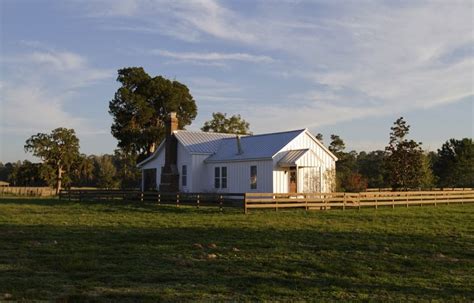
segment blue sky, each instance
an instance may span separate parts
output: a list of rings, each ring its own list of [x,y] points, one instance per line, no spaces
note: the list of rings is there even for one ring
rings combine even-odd
[[[142,66],[151,75],[160,75],[178,80],[188,86],[198,105],[198,117],[188,129],[197,130],[216,111],[242,115],[249,122],[254,133],[260,133],[304,128],[323,133],[328,144],[330,133],[340,134],[349,149],[364,150],[382,149],[387,143],[391,124],[400,116],[405,116],[412,128],[411,138],[423,142],[424,149],[435,150],[449,138],[473,137],[474,37],[472,1],[204,1],[117,0],[109,1],[23,1],[3,0],[0,4],[1,13],[0,88],[0,162],[32,158],[23,151],[24,140],[38,132],[47,132],[59,126],[75,128],[81,142],[81,153],[112,153],[117,143],[110,133],[111,118],[108,113],[108,103],[117,89],[116,72],[121,67]]]

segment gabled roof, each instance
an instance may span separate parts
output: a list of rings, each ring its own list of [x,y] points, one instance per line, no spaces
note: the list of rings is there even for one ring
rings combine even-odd
[[[198,132],[182,130],[178,130],[173,132],[178,141],[187,149],[189,153],[194,154],[212,154],[216,152],[220,144],[222,139],[236,137],[235,134],[220,133],[206,132]],[[156,157],[164,146],[164,139],[153,154],[141,162],[136,165],[140,167],[147,163]]]
[[[279,151],[297,136],[306,131],[304,128],[300,130],[297,130],[284,132],[255,135],[242,137],[240,140],[243,153],[238,154],[237,149],[237,141],[236,137],[223,139],[219,147],[216,152],[205,160],[207,162],[235,161],[259,159],[270,159]]]
[[[217,133],[207,132],[198,132],[178,130],[174,132],[175,135],[178,140],[190,153],[195,154],[211,154],[217,151],[222,139],[230,138],[234,138],[237,136],[234,134]]]

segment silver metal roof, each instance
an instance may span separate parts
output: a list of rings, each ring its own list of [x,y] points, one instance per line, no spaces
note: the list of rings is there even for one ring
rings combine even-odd
[[[237,136],[234,134],[214,133],[210,132],[197,132],[181,130],[173,132],[178,140],[190,153],[211,154],[217,151],[218,148],[221,143],[222,139],[230,138],[230,137],[234,138]]]
[[[238,153],[237,140],[233,134],[233,138],[222,139],[220,145],[215,153],[206,159],[206,162],[235,161],[258,159],[270,159],[279,151],[291,141],[304,131],[304,129],[300,130],[290,131],[285,132],[255,135],[241,137],[241,145],[242,153]]]
[[[278,161],[278,165],[281,167],[296,166],[296,162],[304,155],[309,151],[311,150],[307,149],[300,149],[298,150],[291,150],[287,151],[285,155]]]

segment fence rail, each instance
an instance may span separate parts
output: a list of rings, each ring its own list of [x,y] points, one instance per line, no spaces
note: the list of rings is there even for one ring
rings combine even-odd
[[[244,200],[244,210],[246,214],[251,209],[273,209],[277,210],[283,208],[303,208],[307,210],[323,210],[333,208],[338,208],[344,210],[347,208],[356,208],[369,207],[390,206],[394,209],[396,205],[408,207],[412,205],[420,206],[429,204],[432,205],[456,203],[474,203],[474,190],[451,190],[449,191],[420,191],[398,192],[372,192],[350,193],[307,193],[285,194],[263,193],[246,193]]]
[[[223,194],[213,193],[166,193],[153,191],[121,190],[61,190],[59,196],[61,200],[95,201],[116,201],[139,202],[144,202],[155,203],[159,205],[163,204],[174,205],[178,206],[183,205],[190,205],[198,207],[203,206],[217,206],[222,210],[223,207],[236,206],[242,207],[243,203],[244,194],[230,193]]]

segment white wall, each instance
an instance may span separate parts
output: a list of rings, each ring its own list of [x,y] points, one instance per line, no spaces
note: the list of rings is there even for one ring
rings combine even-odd
[[[179,174],[179,187],[180,191],[185,192],[194,192],[193,185],[192,160],[192,157],[183,145],[178,141],[177,148],[177,167]],[[187,186],[185,187],[183,186],[182,181],[182,168],[183,164],[187,166]]]
[[[273,188],[272,182],[273,178],[272,172],[273,166],[272,160],[265,160],[261,161],[245,161],[233,162],[211,163],[207,164],[207,191],[211,192],[234,193],[257,192],[272,192]],[[227,167],[227,189],[214,189],[214,171],[215,167],[221,167],[223,166]],[[250,189],[250,166],[257,166],[257,189]]]
[[[165,150],[164,145],[163,147],[159,152],[156,157],[142,166],[142,189],[143,187],[143,170],[145,169],[149,169],[156,168],[157,177],[156,175],[156,177],[157,187],[158,189],[161,182],[161,167],[164,166],[165,160],[164,153],[165,155]]]
[[[298,177],[297,192],[307,192],[314,191],[315,185],[311,184],[304,180],[305,175],[311,174],[311,178],[317,177],[323,180],[320,183],[320,188],[322,192],[330,192],[330,182],[325,178],[326,172],[332,169],[335,169],[335,162],[331,156],[305,132],[298,136],[286,146],[274,157],[273,164],[274,171],[273,174],[273,192],[278,193],[288,193],[289,172],[288,174],[285,169],[278,167],[278,161],[285,155],[285,151],[310,148],[315,153],[315,157],[310,154],[306,155],[298,161]]]

